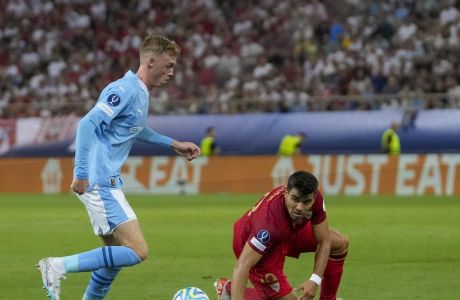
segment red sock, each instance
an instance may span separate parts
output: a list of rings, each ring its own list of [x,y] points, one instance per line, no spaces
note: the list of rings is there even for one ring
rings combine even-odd
[[[335,258],[329,258],[324,274],[323,279],[321,285],[321,289],[320,300],[336,300],[336,296],[341,279],[342,273],[343,273],[343,269],[346,253],[345,253],[339,257]]]

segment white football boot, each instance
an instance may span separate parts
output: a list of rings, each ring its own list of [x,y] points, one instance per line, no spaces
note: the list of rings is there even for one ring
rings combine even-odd
[[[46,291],[48,297],[52,300],[60,300],[60,291],[61,279],[65,279],[65,273],[63,267],[59,267],[57,262],[55,258],[45,258],[40,260],[36,266],[39,271],[40,271],[42,278],[43,283],[43,287]]]
[[[230,296],[226,290],[226,285],[231,281],[224,277],[223,277],[216,280],[213,285],[216,290],[217,294],[217,299],[220,300],[231,300]]]

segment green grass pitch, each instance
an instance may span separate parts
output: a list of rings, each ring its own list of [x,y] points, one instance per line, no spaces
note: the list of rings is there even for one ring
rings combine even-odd
[[[391,197],[387,196],[343,197],[326,197],[329,223],[350,237],[351,243],[339,295],[346,300],[444,299],[460,299],[460,200],[453,197]],[[128,199],[139,217],[150,248],[150,258],[144,263],[134,267],[123,269],[106,299],[171,299],[176,290],[188,286],[197,286],[207,292],[211,299],[216,299],[211,283],[219,276],[230,276],[235,261],[231,249],[231,234],[233,221],[254,204],[259,195],[241,195],[216,194],[192,196],[160,196],[128,195]],[[68,194],[56,195],[0,195],[0,299],[46,299],[41,287],[41,279],[34,266],[41,257],[69,255],[100,246],[99,239],[93,235],[86,212],[76,197]],[[292,285],[297,285],[311,275],[313,254],[305,254],[299,260],[287,259],[286,272]],[[62,286],[62,296],[64,300],[81,299],[90,274],[69,274]]]

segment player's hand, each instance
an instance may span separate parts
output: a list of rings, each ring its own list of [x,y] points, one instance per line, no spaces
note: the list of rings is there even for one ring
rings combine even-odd
[[[88,180],[84,179],[76,179],[74,178],[71,185],[71,189],[76,193],[80,195],[84,194],[87,190],[88,184],[89,184]]]
[[[199,147],[193,143],[189,142],[182,142],[174,141],[172,145],[172,149],[178,154],[184,157],[188,160],[190,161],[198,157],[201,153],[201,151]]]
[[[297,287],[298,288],[294,290],[296,291],[300,291],[301,292],[297,299],[300,300],[311,300],[315,297],[318,285],[312,281],[308,280]]]

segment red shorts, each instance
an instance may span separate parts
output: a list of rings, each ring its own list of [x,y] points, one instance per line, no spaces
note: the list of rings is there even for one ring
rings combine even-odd
[[[279,245],[272,249],[266,254],[262,258],[250,271],[249,278],[255,289],[262,295],[260,299],[277,299],[287,295],[293,290],[286,277],[283,270],[286,256],[297,258],[304,252],[316,252],[317,244],[313,234],[311,224],[307,223],[305,227],[300,230],[291,238],[291,242]],[[244,224],[237,222],[234,226],[233,245],[234,255],[238,258],[242,251],[247,240],[248,234]]]

